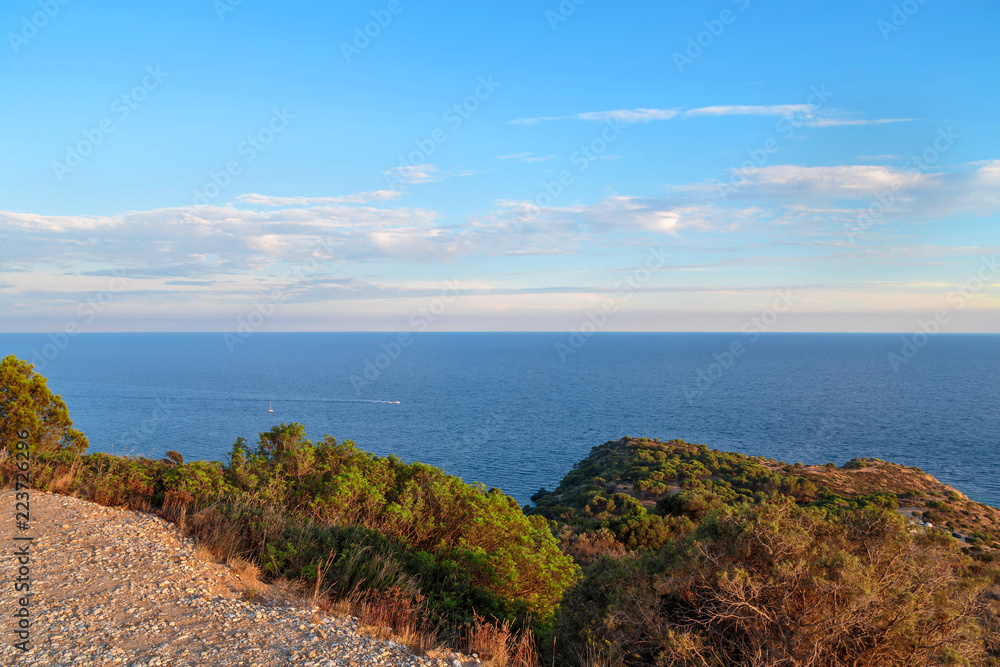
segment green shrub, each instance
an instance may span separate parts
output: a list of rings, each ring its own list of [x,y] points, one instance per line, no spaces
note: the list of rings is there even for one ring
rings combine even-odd
[[[972,615],[982,583],[961,578],[965,560],[955,545],[931,536],[911,536],[902,519],[888,511],[860,510],[831,520],[818,511],[787,504],[770,504],[714,514],[684,542],[668,542],[661,550],[629,558],[602,558],[586,568],[584,579],[568,593],[555,629],[563,644],[557,648],[564,660],[587,654],[603,663],[641,666],[668,665],[742,665],[746,664],[887,667],[938,664],[942,646],[950,646],[952,659],[970,659],[980,654],[982,632]]]
[[[88,449],[88,441],[82,432],[74,428],[63,399],[49,390],[46,378],[34,371],[34,366],[11,355],[0,360],[0,449],[5,448],[12,453],[14,445],[26,431],[29,450],[33,456],[63,452],[78,454]]]
[[[527,517],[515,501],[496,489],[468,485],[438,469],[419,463],[405,464],[396,457],[380,457],[358,450],[350,440],[340,443],[328,436],[318,443],[308,441],[301,424],[281,425],[261,434],[257,447],[251,450],[242,438],[233,445],[226,471],[230,483],[239,492],[290,509],[292,514],[321,526],[355,526],[375,531],[410,551],[432,554],[441,563],[452,563],[444,569],[468,577],[470,585],[508,603],[508,616],[525,611],[540,620],[551,617],[564,590],[575,581],[579,571],[570,558],[562,554],[543,517]],[[470,599],[456,602],[471,611]]]

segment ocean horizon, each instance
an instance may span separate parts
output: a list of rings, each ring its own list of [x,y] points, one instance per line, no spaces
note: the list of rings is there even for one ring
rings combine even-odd
[[[978,501],[1000,507],[1000,391],[992,380],[1000,376],[1000,335],[946,334],[914,340],[912,334],[732,333],[602,333],[576,338],[566,332],[478,333],[368,333],[256,333],[234,345],[221,333],[90,333],[63,340],[46,334],[0,334],[0,356],[12,354],[33,363],[66,402],[76,426],[90,438],[90,450],[156,458],[173,449],[189,459],[224,460],[237,436],[256,443],[257,434],[281,423],[301,422],[314,441],[326,434],[355,441],[360,449],[437,466],[466,480],[500,488],[523,504],[540,487],[552,488],[594,446],[626,436],[685,440],[719,449],[807,464],[844,463],[853,457],[873,457],[921,468]]]

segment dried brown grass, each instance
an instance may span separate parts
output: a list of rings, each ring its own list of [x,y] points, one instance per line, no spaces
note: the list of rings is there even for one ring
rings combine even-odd
[[[56,472],[52,480],[49,485],[49,491],[53,493],[64,494],[68,495],[70,491],[74,488],[77,474],[80,468],[78,459],[74,459],[71,465]]]
[[[214,561],[226,563],[235,557],[240,556],[242,549],[242,536],[237,525],[225,518],[215,507],[207,507],[199,510],[186,519],[186,525],[187,533],[199,543],[199,547],[211,553]]]
[[[425,599],[422,595],[411,595],[401,588],[396,587],[383,591],[371,590],[361,591],[356,589],[352,594],[337,604],[340,609],[347,608],[347,614],[358,617],[363,631],[378,639],[390,639],[405,646],[416,655],[421,655],[439,645],[439,628],[430,622]]]
[[[182,491],[177,491],[171,490],[166,493],[162,507],[155,513],[160,517],[167,521],[174,522],[183,533],[186,529],[186,520],[188,512],[195,500],[192,494]]]
[[[251,584],[260,580],[260,571],[257,565],[250,561],[238,556],[232,556],[227,560],[227,564],[235,575],[246,585]]]
[[[492,667],[539,667],[540,661],[533,635],[530,629],[514,630],[509,620],[499,624],[489,622],[482,616],[474,613],[474,622],[468,627],[465,649],[467,653],[475,653]]]

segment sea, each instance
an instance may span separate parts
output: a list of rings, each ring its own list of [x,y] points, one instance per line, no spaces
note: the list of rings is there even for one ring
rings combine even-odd
[[[462,479],[500,488],[524,505],[541,486],[551,490],[595,446],[628,435],[702,443],[716,449],[810,464],[843,463],[855,457],[871,457],[919,467],[981,502],[1000,507],[1000,335],[660,333],[390,333],[257,333],[244,337],[219,333],[161,334],[0,334],[0,356],[11,354],[32,362],[66,403],[76,426],[89,437],[91,451],[157,458],[174,449],[187,459],[225,460],[237,436],[255,443],[259,434],[281,423],[302,423],[312,441],[327,435],[353,441],[364,451],[435,465]]]

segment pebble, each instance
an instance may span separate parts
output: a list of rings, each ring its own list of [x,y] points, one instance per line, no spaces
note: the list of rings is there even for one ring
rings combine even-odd
[[[254,667],[292,663],[315,667],[342,667],[377,664],[392,667],[416,667],[442,664],[443,660],[413,655],[405,646],[364,636],[355,617],[329,617],[306,601],[262,583],[252,582],[258,593],[251,602],[244,599],[245,585],[228,566],[201,560],[191,539],[181,535],[176,526],[153,515],[97,505],[80,499],[35,491],[31,495],[32,534],[38,538],[33,542],[31,651],[24,653],[6,639],[0,645],[0,665],[63,665],[148,667],[173,666]],[[14,580],[13,559],[0,559],[0,581]],[[14,603],[12,587],[2,586],[0,608],[10,609]],[[449,667],[462,667],[461,654],[446,652]],[[13,490],[3,490],[0,500],[13,507]],[[466,664],[478,664],[477,658],[467,658]]]

